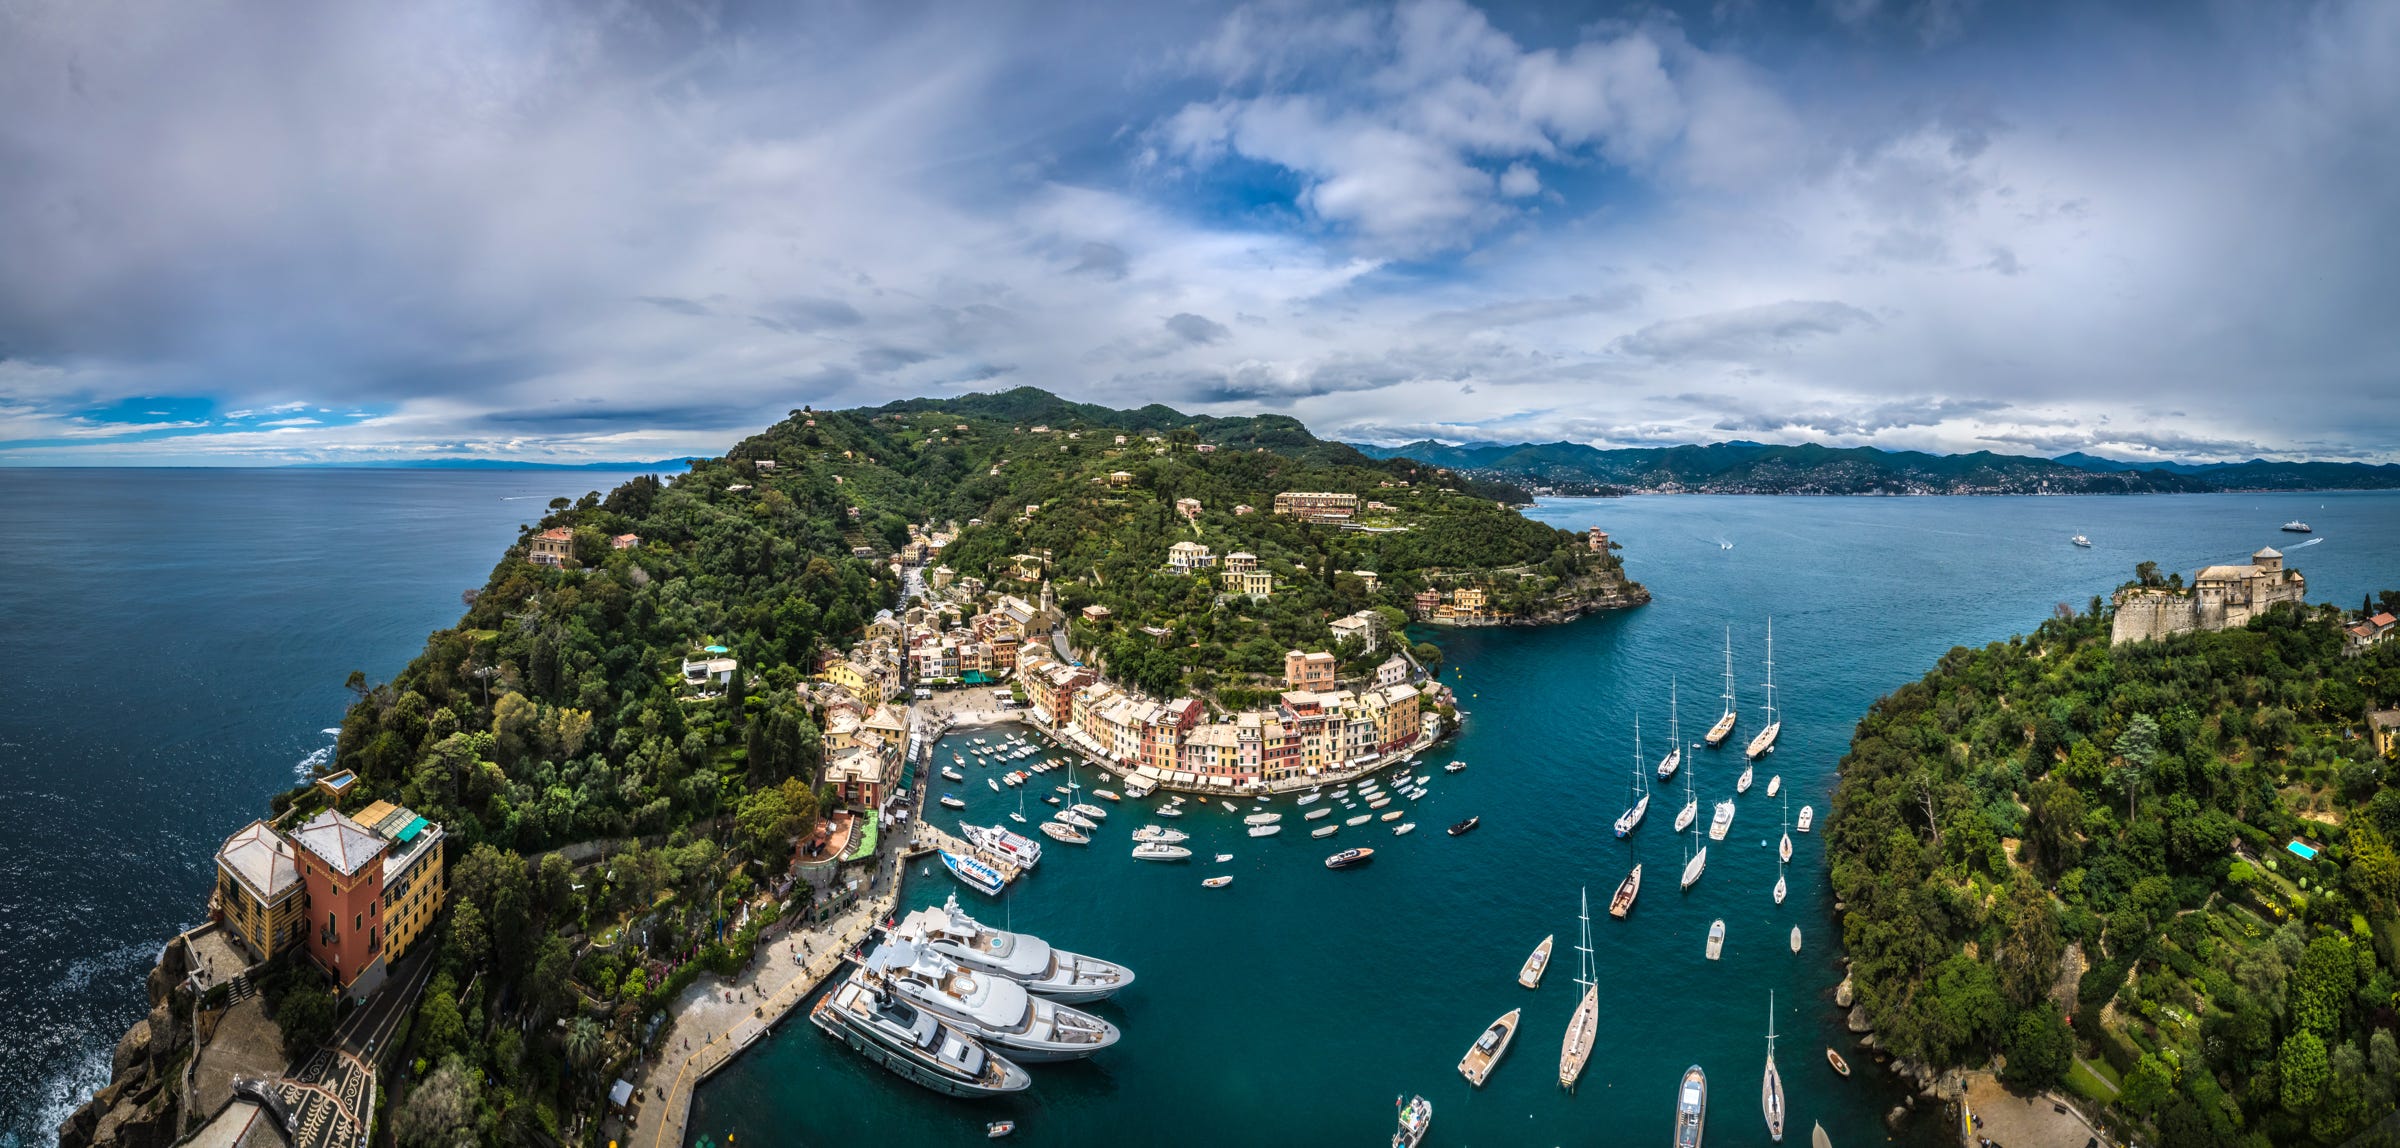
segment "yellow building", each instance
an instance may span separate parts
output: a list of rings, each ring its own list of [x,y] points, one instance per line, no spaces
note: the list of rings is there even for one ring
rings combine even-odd
[[[259,961],[267,960],[300,941],[306,898],[292,846],[262,821],[254,821],[225,840],[217,854],[216,910],[226,929]]]
[[[835,658],[829,662],[819,676],[821,680],[842,687],[867,706],[880,705],[884,699],[880,683],[869,677],[862,666],[846,658]]]
[[[397,961],[437,916],[446,897],[446,877],[443,860],[444,829],[407,809],[381,800],[362,809],[355,820],[390,841],[381,878],[386,962]]]

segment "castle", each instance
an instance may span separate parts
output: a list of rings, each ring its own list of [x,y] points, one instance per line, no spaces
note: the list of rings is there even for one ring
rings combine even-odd
[[[2253,554],[2249,564],[2207,566],[2198,572],[2189,591],[2151,588],[2122,590],[2116,595],[2111,644],[2158,639],[2179,633],[2240,627],[2280,602],[2303,603],[2307,586],[2303,574],[2283,567],[2283,555],[2273,548],[2263,548]]]

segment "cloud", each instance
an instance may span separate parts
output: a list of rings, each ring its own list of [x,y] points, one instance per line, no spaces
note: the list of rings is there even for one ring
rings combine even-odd
[[[1426,327],[1459,332],[1498,329],[1620,311],[1632,306],[1642,298],[1642,291],[1637,285],[1621,284],[1592,293],[1556,298],[1517,299],[1460,309],[1440,311],[1424,315],[1422,322]]]
[[[1231,330],[1220,323],[1202,316],[1186,312],[1174,315],[1164,320],[1166,329],[1189,343],[1208,344],[1221,342],[1231,337]]]
[[[1656,322],[1618,340],[1615,348],[1625,353],[1656,359],[1741,359],[1760,352],[1776,350],[1807,338],[1836,335],[1852,328],[1875,324],[1874,318],[1862,309],[1838,301],[1786,301]]]

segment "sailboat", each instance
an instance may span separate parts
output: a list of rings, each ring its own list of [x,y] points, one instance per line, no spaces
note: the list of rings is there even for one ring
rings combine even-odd
[[[1681,879],[1681,888],[1686,891],[1699,880],[1705,867],[1707,855],[1707,846],[1701,843],[1695,817],[1692,829],[1696,850],[1686,862]],[[1696,791],[1691,790],[1691,781],[1687,774],[1687,791],[1690,803],[1688,809],[1696,812],[1697,806]]]
[[[1657,776],[1661,781],[1671,780],[1680,765],[1682,753],[1676,704],[1676,685],[1671,679],[1671,743],[1670,753],[1657,765]],[[1637,752],[1638,748],[1638,717],[1637,713]]]
[[[1612,899],[1609,910],[1612,917],[1621,920],[1627,917],[1639,893],[1642,877],[1642,867],[1638,862],[1622,882]]]
[[[1018,823],[1024,824],[1027,820],[1023,812],[1024,790],[1019,787],[1020,803],[1018,811],[1008,814],[1009,818]]]
[[[1722,744],[1735,728],[1737,717],[1734,678],[1731,663],[1730,626],[1726,630],[1724,687],[1723,700],[1725,704],[1724,712],[1705,737],[1705,744],[1712,749]]]
[[[1588,910],[1588,888],[1583,893],[1580,917],[1581,935],[1578,950],[1581,960],[1577,982],[1584,990],[1563,1038],[1558,1077],[1561,1087],[1572,1089],[1584,1069],[1595,1042],[1599,1006]]]
[[[1634,767],[1632,783],[1637,800],[1615,822],[1615,835],[1620,839],[1628,837],[1639,824],[1646,813],[1650,798],[1641,778],[1642,756],[1640,750],[1638,713],[1635,722],[1635,740]]]
[[[1762,1108],[1771,1139],[1779,1143],[1783,1137],[1785,1114],[1783,1087],[1774,1057],[1774,1021],[1773,994],[1770,990],[1770,1026],[1768,1036],[1768,1048],[1762,1086]]]
[[[1783,845],[1781,861],[1779,861],[1778,879],[1774,887],[1773,896],[1774,902],[1779,905],[1784,902],[1787,892],[1787,885],[1784,867],[1789,862],[1790,852],[1788,826],[1789,814],[1787,797],[1784,802],[1787,829],[1783,837]]]
[[[1774,704],[1773,662],[1772,653],[1772,620],[1770,616],[1767,627],[1765,668],[1766,678],[1764,686],[1766,697],[1764,708],[1766,712],[1767,724],[1751,741],[1745,751],[1746,755],[1753,760],[1773,750],[1780,728],[1780,723]]]

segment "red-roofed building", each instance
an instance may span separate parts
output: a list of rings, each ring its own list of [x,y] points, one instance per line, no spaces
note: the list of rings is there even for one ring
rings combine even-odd
[[[2395,615],[2383,611],[2345,629],[2348,641],[2344,652],[2349,656],[2358,656],[2373,646],[2388,639],[2394,631],[2396,623]]]
[[[573,533],[569,528],[559,527],[545,530],[533,535],[528,542],[528,558],[532,563],[555,568],[563,567],[572,554]]]

